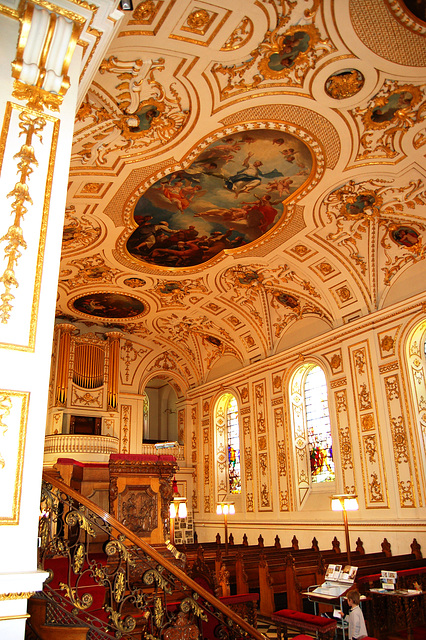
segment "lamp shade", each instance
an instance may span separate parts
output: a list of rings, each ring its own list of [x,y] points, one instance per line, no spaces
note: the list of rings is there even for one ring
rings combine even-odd
[[[187,516],[187,508],[186,501],[184,500],[180,501],[179,500],[178,511],[178,517],[181,518],[186,518]]]
[[[333,511],[355,511],[359,509],[358,499],[356,495],[336,495],[331,497],[331,507]]]
[[[171,518],[176,518],[177,513],[176,508],[176,504],[172,501],[170,504],[169,509],[169,513]]]

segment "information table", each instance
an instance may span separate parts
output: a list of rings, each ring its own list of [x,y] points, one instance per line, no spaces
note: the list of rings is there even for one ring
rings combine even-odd
[[[391,631],[402,630],[407,630],[407,636],[408,640],[412,640],[413,636],[413,630],[416,626],[425,622],[425,600],[426,592],[422,591],[407,589],[385,590],[387,589],[371,589],[369,592],[372,602],[372,612],[374,622],[377,626],[373,633],[379,636]]]

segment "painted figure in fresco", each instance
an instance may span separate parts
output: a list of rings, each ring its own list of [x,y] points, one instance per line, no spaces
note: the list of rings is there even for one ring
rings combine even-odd
[[[398,227],[396,230],[392,231],[392,236],[396,243],[402,246],[409,247],[416,245],[419,241],[419,234],[413,229],[409,227]]]
[[[290,68],[293,66],[299,54],[308,50],[310,39],[309,34],[303,31],[298,31],[293,34],[286,36],[283,41],[279,52],[271,55],[268,62],[270,69],[274,71],[279,71]]]
[[[413,99],[413,95],[409,92],[405,91],[403,92],[399,92],[392,94],[384,105],[374,108],[371,114],[371,120],[377,123],[390,122],[394,117],[397,111],[404,109],[409,108]]]
[[[264,174],[260,169],[263,164],[261,160],[257,160],[252,163],[250,161],[254,153],[250,152],[242,163],[244,168],[239,171],[235,175],[231,176],[225,180],[225,188],[235,193],[235,198],[238,198],[240,193],[246,193],[250,191],[261,184],[263,177],[268,178],[278,177],[283,175],[282,173],[276,170]]]
[[[288,307],[292,309],[296,309],[299,305],[299,303],[298,299],[290,295],[280,292],[276,297],[277,301],[284,306]]]
[[[288,194],[290,193],[290,186],[293,182],[293,180],[289,178],[280,178],[279,180],[275,180],[268,183],[267,187],[268,191],[278,191],[280,199],[285,193]]]
[[[357,195],[355,201],[351,202],[346,202],[345,207],[347,214],[352,215],[357,215],[364,212],[365,209],[370,207],[374,205],[375,201],[375,196],[372,194],[361,194],[363,193]]]
[[[128,318],[136,316],[143,312],[144,306],[142,302],[129,296],[105,292],[87,295],[80,298],[74,301],[74,306],[77,310],[90,315],[94,315],[98,317],[113,318]]]
[[[134,133],[148,130],[152,124],[152,120],[160,115],[156,107],[151,105],[146,105],[132,117],[136,118],[140,123],[136,126],[129,126],[129,130]]]
[[[190,205],[192,199],[197,192],[201,190],[201,186],[199,185],[192,186],[188,180],[176,182],[174,185],[170,186],[170,183],[160,183],[160,188],[165,196],[170,202],[175,203],[181,213]]]
[[[190,267],[208,261],[222,251],[235,249],[259,238],[278,221],[283,212],[283,200],[303,185],[311,171],[313,162],[311,154],[305,143],[294,135],[280,131],[259,129],[228,136],[210,143],[185,169],[178,169],[161,178],[147,189],[137,202],[133,214],[136,227],[127,240],[126,249],[133,257],[151,264],[174,268]]]

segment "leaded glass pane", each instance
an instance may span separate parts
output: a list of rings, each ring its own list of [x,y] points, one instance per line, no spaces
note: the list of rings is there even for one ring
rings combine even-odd
[[[235,397],[232,397],[229,402],[227,408],[227,429],[228,451],[228,466],[229,488],[229,492],[233,494],[237,494],[241,493],[241,479],[240,456],[239,426],[238,415],[238,406]]]
[[[306,422],[307,426],[312,482],[317,483],[331,481],[335,481],[335,470],[332,449],[332,442],[328,403],[327,385],[324,373],[319,366],[315,366],[310,371],[306,377],[304,390],[305,396]]]

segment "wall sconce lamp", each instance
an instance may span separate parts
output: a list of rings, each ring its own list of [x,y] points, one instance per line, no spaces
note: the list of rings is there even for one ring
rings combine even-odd
[[[349,531],[348,522],[347,511],[355,511],[359,509],[358,499],[356,495],[348,494],[343,494],[341,495],[335,495],[331,497],[331,509],[334,511],[342,511],[344,523],[346,544],[347,556],[348,564],[351,565],[350,543],[349,536]]]
[[[181,497],[178,491],[176,478],[175,480],[174,478],[172,488],[173,494],[173,498],[169,505],[170,527],[170,541],[174,546],[175,540],[175,521],[176,517],[181,518],[187,518],[187,501],[186,497]]]
[[[227,520],[228,514],[233,515],[235,514],[235,506],[233,502],[222,501],[217,504],[216,511],[217,515],[224,515],[225,541],[225,554],[228,554],[228,533]]]

